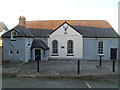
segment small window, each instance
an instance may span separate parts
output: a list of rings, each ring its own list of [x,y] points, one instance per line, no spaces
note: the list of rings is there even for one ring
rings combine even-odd
[[[69,40],[67,44],[67,54],[73,54],[73,41],[71,40]]]
[[[20,54],[19,53],[19,51],[16,51],[16,55]]]
[[[11,40],[15,40],[16,36],[17,36],[17,32],[16,31],[12,31],[11,34]]]
[[[14,54],[13,53],[10,49],[9,54],[10,55]]]
[[[54,54],[58,54],[58,41],[57,40],[53,40],[52,45],[52,53]]]
[[[101,40],[98,44],[98,53],[99,55],[104,54],[104,46],[102,41]]]

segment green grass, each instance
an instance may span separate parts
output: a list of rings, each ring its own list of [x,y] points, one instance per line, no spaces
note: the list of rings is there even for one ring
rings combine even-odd
[[[15,66],[14,65],[20,66],[26,64],[22,62],[13,62],[5,61],[7,62],[2,62],[2,65],[5,66],[13,66],[11,65]]]
[[[2,62],[2,65],[5,66],[10,65],[14,65],[14,63],[12,62]]]
[[[51,76],[53,77],[49,77],[47,78],[59,80],[60,79],[77,79],[87,81],[100,82],[114,82],[108,79],[100,79],[88,78],[75,77],[69,77],[57,76]]]
[[[1,75],[4,77],[16,77],[17,76],[16,73],[5,73]]]
[[[54,79],[58,79],[56,80],[63,79],[63,77],[59,76],[52,76],[54,77],[49,77],[47,78]]]

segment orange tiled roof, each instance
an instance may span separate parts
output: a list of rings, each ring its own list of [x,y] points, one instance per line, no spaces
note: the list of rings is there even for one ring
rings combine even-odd
[[[66,22],[72,25],[86,26],[95,27],[108,28],[112,28],[110,24],[105,20],[50,20],[46,21],[27,21],[26,23],[26,27],[29,28],[45,29],[53,29],[54,30],[55,29],[65,22]]]

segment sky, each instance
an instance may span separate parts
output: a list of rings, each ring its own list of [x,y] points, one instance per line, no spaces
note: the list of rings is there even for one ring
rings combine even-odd
[[[25,16],[27,21],[42,20],[107,20],[114,29],[118,32],[118,4],[119,0],[0,0],[0,21],[4,22],[6,26],[10,29],[14,27],[18,24],[18,20],[19,16]]]

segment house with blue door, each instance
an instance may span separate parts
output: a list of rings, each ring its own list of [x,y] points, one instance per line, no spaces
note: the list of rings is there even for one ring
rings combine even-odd
[[[38,21],[26,21],[26,17],[20,16],[18,25],[6,33],[2,35],[3,41],[3,51],[4,61],[18,61],[27,62],[30,60],[37,60],[46,61],[52,59],[59,60],[57,59],[62,59],[71,60],[69,59],[76,60],[99,60],[99,57],[102,56],[102,59],[105,60],[115,59],[118,60],[118,49],[118,42],[119,36],[112,27],[106,20],[58,20]]]

